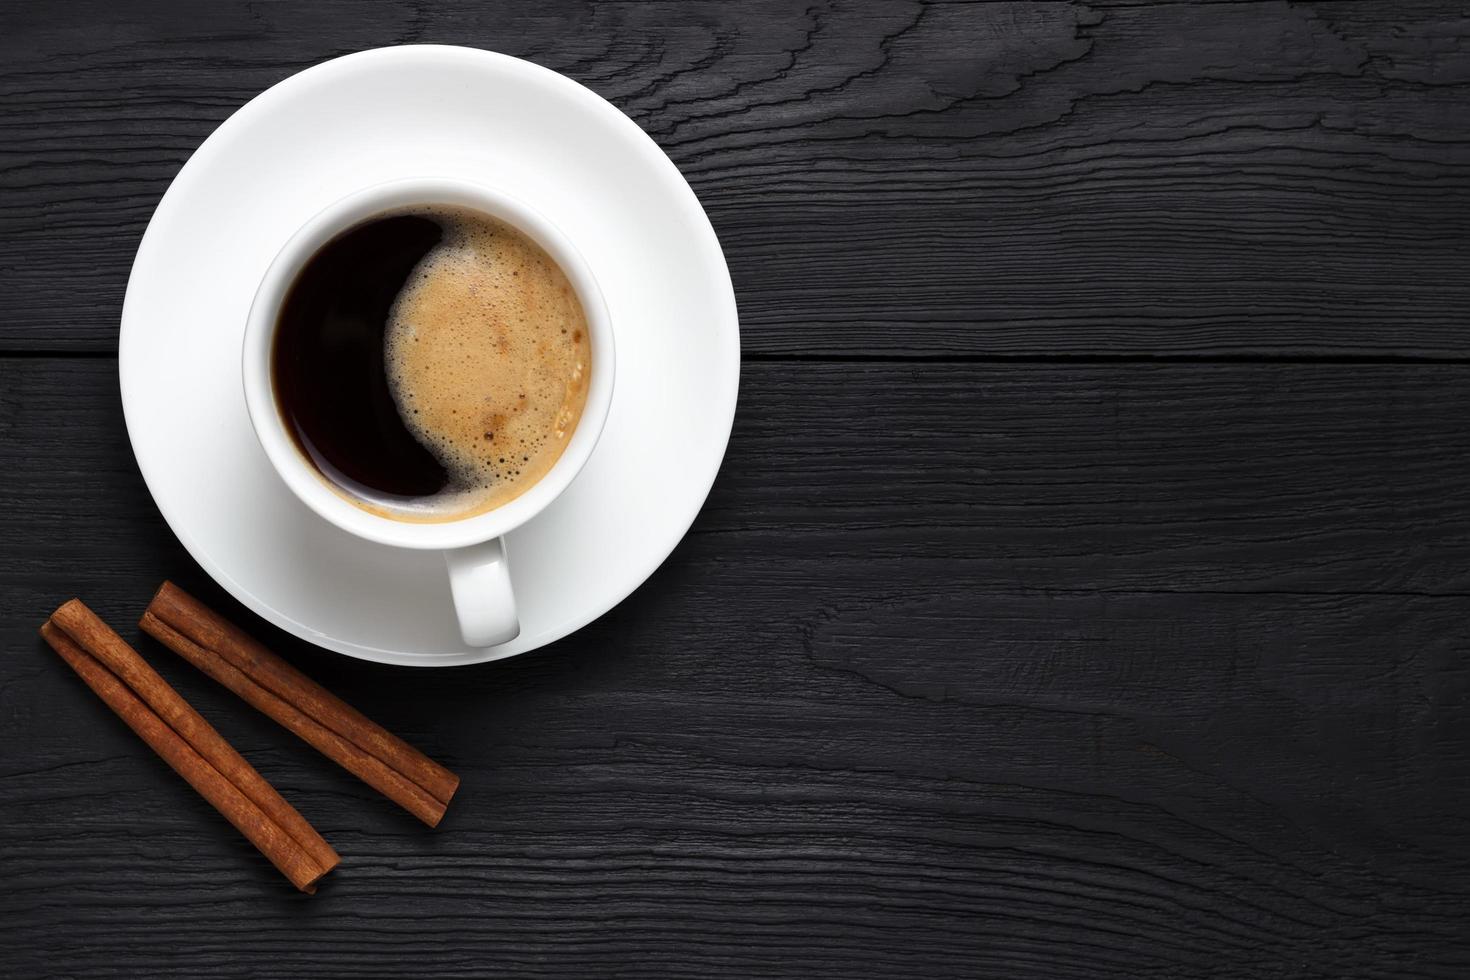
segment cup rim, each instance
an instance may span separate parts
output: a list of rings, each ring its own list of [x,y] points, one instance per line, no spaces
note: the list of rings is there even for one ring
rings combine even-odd
[[[610,411],[615,371],[615,353],[611,321],[604,296],[585,258],[553,221],[523,200],[498,187],[449,177],[408,177],[377,183],[347,193],[313,215],[286,241],[265,272],[253,298],[242,343],[242,383],[251,424],[268,459],[287,487],[317,515],[353,535],[384,545],[421,550],[447,550],[471,546],[500,537],[534,517],[567,488],[591,456]],[[586,401],[579,422],[560,458],[540,480],[515,498],[487,512],[439,522],[402,521],[375,514],[351,502],[325,478],[299,448],[279,410],[272,379],[271,357],[279,311],[302,266],[332,237],[377,214],[415,205],[467,207],[511,224],[545,250],[563,270],[582,304],[594,357]]]

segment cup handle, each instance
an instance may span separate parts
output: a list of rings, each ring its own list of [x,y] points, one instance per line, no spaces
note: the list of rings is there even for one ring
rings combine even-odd
[[[453,600],[463,641],[470,647],[483,648],[508,642],[519,635],[520,629],[503,539],[497,538],[481,544],[445,552]]]

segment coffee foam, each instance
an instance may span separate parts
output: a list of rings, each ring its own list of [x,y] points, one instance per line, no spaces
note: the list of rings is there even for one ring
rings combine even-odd
[[[392,517],[427,520],[458,519],[505,504],[541,479],[560,457],[581,416],[587,393],[592,351],[585,316],[576,293],[556,262],[518,229],[481,214],[452,209],[419,212],[441,223],[445,236],[416,266],[391,308],[385,339],[385,364],[390,390],[406,427],[450,472],[450,485],[435,496],[391,503]]]

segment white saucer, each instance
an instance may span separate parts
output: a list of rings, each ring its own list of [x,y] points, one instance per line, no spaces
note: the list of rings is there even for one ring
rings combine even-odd
[[[164,517],[196,560],[227,590],[270,622],[328,649],[376,662],[429,666],[476,663],[528,652],[576,630],[620,602],[658,567],[686,532],[710,489],[728,441],[736,401],[740,356],[734,292],[717,238],[691,189],[655,143],[610,103],[562,75],[507,56],[452,46],[408,46],[364,52],[327,62],[285,80],[242,107],[207,139],[176,177],[150,222],[133,266],[122,316],[119,372],[127,427],[143,475]],[[330,526],[299,503],[271,469],[250,427],[241,390],[240,347],[248,308],[263,271],[288,236],[311,215],[347,192],[379,181],[414,175],[456,176],[505,187],[549,215],[583,251],[605,292],[617,336],[618,372],[612,409],[598,447],[575,483],[548,509],[507,539],[523,631],[516,641],[486,650],[468,648],[459,640],[442,556],[370,545]]]

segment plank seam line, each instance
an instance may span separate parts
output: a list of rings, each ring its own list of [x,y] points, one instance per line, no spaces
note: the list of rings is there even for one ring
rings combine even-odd
[[[1217,354],[1150,354],[1146,353],[1030,354],[838,354],[747,352],[741,356],[745,363],[883,364],[1024,365],[1086,366],[1093,365],[1143,366],[1155,364],[1240,365],[1371,366],[1421,365],[1470,366],[1470,356],[1447,356],[1412,354]],[[117,360],[116,350],[23,348],[10,350],[0,349],[0,358],[16,360]]]

